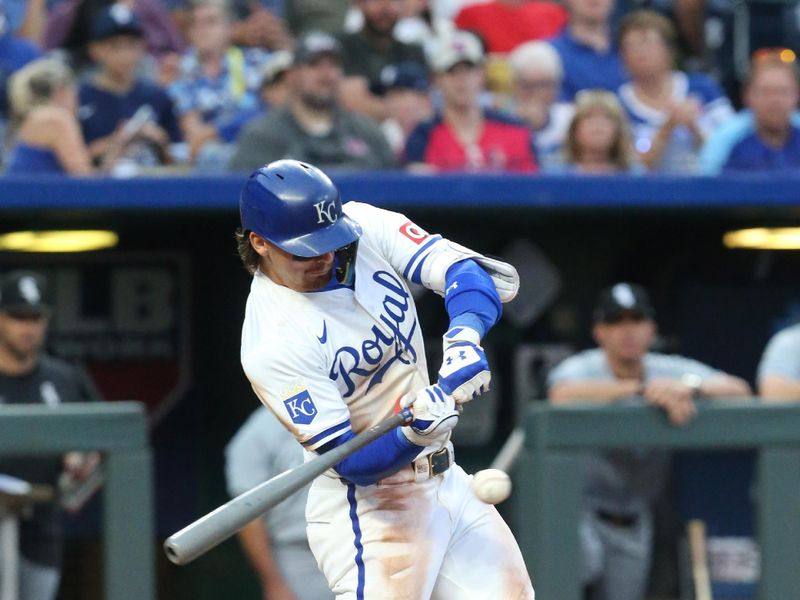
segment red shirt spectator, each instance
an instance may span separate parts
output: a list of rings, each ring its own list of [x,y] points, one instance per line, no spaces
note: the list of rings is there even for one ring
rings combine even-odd
[[[414,163],[424,163],[439,171],[503,171],[534,172],[538,170],[531,147],[531,137],[527,127],[498,113],[485,112],[483,129],[473,146],[464,145],[447,123],[440,116],[420,126],[412,133],[406,148],[406,161]]]
[[[561,6],[553,2],[534,0],[496,0],[491,2],[471,5],[462,8],[456,17],[455,24],[459,29],[472,31],[480,35],[484,42],[488,53],[508,53],[518,45],[529,40],[543,39],[558,35],[564,28],[568,20],[568,12]]]

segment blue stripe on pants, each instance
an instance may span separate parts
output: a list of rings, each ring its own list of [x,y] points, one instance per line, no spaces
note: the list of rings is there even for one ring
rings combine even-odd
[[[361,530],[357,512],[357,504],[355,496],[356,486],[352,483],[348,483],[347,497],[350,507],[349,514],[354,535],[354,543],[356,550],[355,560],[358,572],[358,580],[356,594],[357,600],[364,600],[365,575],[365,569],[363,561],[363,547],[361,541]]]

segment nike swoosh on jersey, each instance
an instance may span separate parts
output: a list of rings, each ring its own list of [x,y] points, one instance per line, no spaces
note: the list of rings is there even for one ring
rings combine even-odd
[[[327,340],[327,325],[326,321],[323,321],[323,331],[321,336],[317,336],[317,338],[321,344],[325,344]]]

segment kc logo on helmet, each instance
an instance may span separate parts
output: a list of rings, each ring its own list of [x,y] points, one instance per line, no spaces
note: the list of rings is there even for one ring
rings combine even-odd
[[[338,216],[336,213],[336,205],[334,201],[331,201],[326,208],[326,201],[323,200],[313,205],[317,212],[318,224],[326,221],[331,224],[336,223]]]
[[[318,412],[307,390],[303,391],[285,400],[284,404],[291,419],[296,424],[301,424],[306,425],[311,423]]]

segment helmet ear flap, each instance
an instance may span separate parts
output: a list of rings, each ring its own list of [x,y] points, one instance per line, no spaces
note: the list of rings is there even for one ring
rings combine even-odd
[[[335,273],[336,281],[341,285],[352,286],[355,278],[355,263],[358,247],[358,240],[357,240],[335,251]]]

